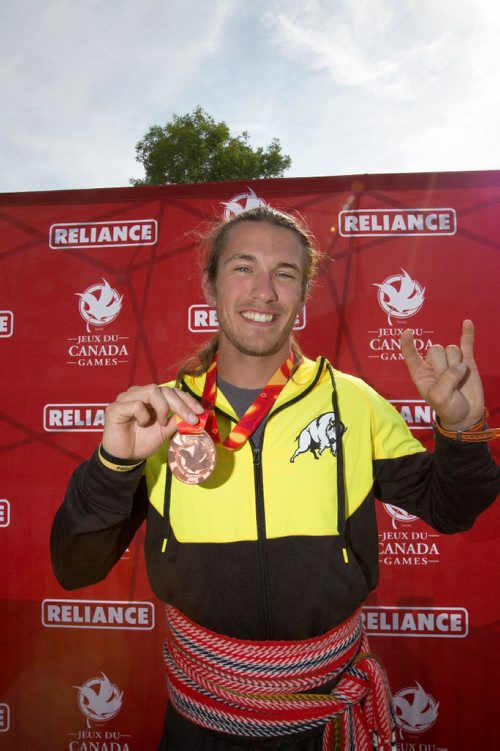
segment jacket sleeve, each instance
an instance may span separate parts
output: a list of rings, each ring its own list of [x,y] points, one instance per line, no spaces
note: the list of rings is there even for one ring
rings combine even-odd
[[[458,443],[436,433],[434,452],[422,451],[399,455],[374,460],[375,486],[375,495],[381,500],[396,505],[409,513],[419,517],[441,533],[455,533],[471,528],[478,516],[493,503],[500,491],[500,469],[493,460],[487,443]],[[395,423],[393,436],[409,430],[397,411],[396,417],[400,424]]]
[[[66,589],[73,589],[90,585],[104,579],[126,549],[144,520],[147,512],[147,494],[145,480],[142,476],[143,465],[123,473],[109,469],[100,462],[96,451],[91,458],[76,469],[70,480],[63,503],[57,512],[52,527],[50,544],[53,570],[58,582]]]

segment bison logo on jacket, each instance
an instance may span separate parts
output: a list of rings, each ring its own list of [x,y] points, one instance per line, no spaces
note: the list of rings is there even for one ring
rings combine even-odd
[[[293,463],[296,457],[309,450],[313,455],[315,459],[319,459],[317,452],[321,455],[325,449],[329,448],[333,457],[337,454],[335,423],[335,412],[328,412],[312,420],[300,433],[296,439],[298,443],[297,448],[289,461]],[[340,422],[340,436],[348,429]]]

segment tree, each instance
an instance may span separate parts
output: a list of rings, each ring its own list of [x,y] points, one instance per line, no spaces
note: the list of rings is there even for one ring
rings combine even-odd
[[[144,179],[133,179],[129,182],[135,186],[174,183],[189,183],[270,177],[280,177],[291,165],[291,157],[282,154],[279,140],[274,137],[266,149],[259,147],[253,150],[249,143],[249,134],[245,131],[233,138],[225,121],[217,122],[198,105],[190,114],[182,116],[175,115],[164,127],[153,125],[136,145],[136,159],[143,164],[146,175]]]

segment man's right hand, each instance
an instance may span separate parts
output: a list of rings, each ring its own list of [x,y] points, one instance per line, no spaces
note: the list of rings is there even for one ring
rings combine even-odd
[[[102,445],[105,451],[117,458],[142,460],[150,456],[159,449],[163,442],[171,437],[176,430],[176,415],[187,423],[196,424],[204,410],[200,403],[188,394],[176,388],[162,387],[152,384],[147,386],[133,386],[117,397],[116,401],[110,404],[106,409]]]

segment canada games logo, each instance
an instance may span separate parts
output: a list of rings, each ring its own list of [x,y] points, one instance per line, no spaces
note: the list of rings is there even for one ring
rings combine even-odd
[[[439,703],[416,682],[416,686],[405,688],[396,693],[393,697],[396,719],[397,724],[401,730],[412,734],[424,732],[430,729],[435,723],[438,717]]]
[[[123,701],[123,691],[109,679],[105,673],[101,671],[100,675],[90,678],[81,685],[75,685],[74,689],[78,690],[77,699],[78,708],[86,721],[87,729],[68,733],[67,751],[132,751],[131,743],[131,734],[117,729],[115,723],[110,730],[104,728],[105,723],[116,718],[122,707]]]
[[[101,673],[101,677],[95,677],[88,680],[81,686],[74,686],[78,691],[78,705],[87,722],[87,726],[90,727],[92,722],[102,723],[108,721],[117,715],[121,708],[123,699],[123,692],[118,689],[116,685],[112,683],[104,673]]]
[[[98,327],[102,327],[111,323],[119,314],[121,310],[123,298],[115,289],[112,289],[108,282],[103,278],[101,284],[98,283],[90,286],[82,293],[74,293],[80,298],[79,307],[80,314],[87,324],[87,332],[91,331],[91,326]]]
[[[439,533],[425,529],[421,531],[412,529],[413,524],[420,521],[417,517],[391,504],[384,503],[383,508],[391,518],[393,531],[382,530],[378,533],[379,543],[379,564],[394,567],[425,566],[439,563],[440,559],[439,541],[440,537]]]
[[[102,278],[101,282],[94,283],[82,292],[75,292],[78,302],[78,310],[86,325],[87,334],[79,334],[73,337],[68,337],[67,364],[83,367],[108,367],[127,363],[129,354],[126,342],[130,337],[115,333],[104,333],[103,330],[115,321],[121,312],[123,304],[123,295],[118,290],[113,288],[106,279]]]
[[[383,504],[384,509],[388,513],[392,520],[392,526],[394,530],[398,528],[397,522],[400,522],[408,524],[411,522],[416,521],[419,517],[412,515],[400,508],[391,504]]]
[[[381,307],[388,315],[388,322],[391,327],[393,324],[392,318],[405,319],[414,315],[422,308],[425,298],[425,289],[402,268],[402,273],[393,275],[387,278],[380,284],[374,284],[378,289],[378,300]]]
[[[262,206],[267,206],[268,204],[263,199],[258,197],[252,189],[249,186],[246,193],[241,193],[234,196],[226,202],[222,202],[224,209],[224,219],[227,221],[233,217],[243,212]]]
[[[424,307],[426,288],[402,268],[400,273],[394,274],[379,282],[374,282],[373,286],[377,288],[377,297],[380,307],[387,316],[388,325],[374,330],[370,330],[371,337],[369,342],[370,352],[369,357],[385,361],[392,360],[404,360],[401,350],[401,335],[407,327],[406,320],[417,314]],[[434,332],[418,328],[412,329],[416,349],[423,357],[433,343],[429,335]]]

